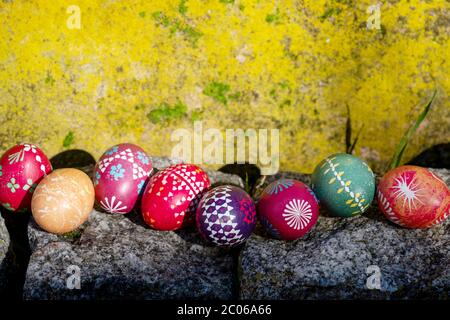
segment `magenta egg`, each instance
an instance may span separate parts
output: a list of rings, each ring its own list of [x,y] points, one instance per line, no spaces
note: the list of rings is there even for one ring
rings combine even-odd
[[[291,179],[280,179],[267,186],[263,192],[257,205],[259,219],[269,233],[276,238],[286,240],[294,240],[303,236],[314,226],[317,221],[319,213],[319,209],[318,202],[312,190],[305,184],[299,181]]]
[[[111,213],[125,214],[131,211],[135,205],[143,191],[147,180],[153,169],[151,160],[142,148],[133,144],[127,143],[112,146],[103,154],[95,166],[93,181],[94,180],[95,193],[96,199],[103,209]]]
[[[4,153],[0,160],[0,203],[8,210],[16,212],[30,209],[32,195],[36,186],[44,176],[51,172],[52,168],[51,163],[41,149],[32,144],[22,143],[11,148]]]

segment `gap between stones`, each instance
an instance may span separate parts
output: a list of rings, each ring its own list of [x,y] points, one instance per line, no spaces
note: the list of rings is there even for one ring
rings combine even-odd
[[[1,208],[0,209],[1,215],[4,220],[10,239],[10,244],[5,259],[7,266],[7,271],[8,281],[4,293],[6,300],[22,300],[24,284],[29,261],[31,255],[31,251],[29,242],[27,229],[29,220],[31,216],[30,212],[14,214]]]

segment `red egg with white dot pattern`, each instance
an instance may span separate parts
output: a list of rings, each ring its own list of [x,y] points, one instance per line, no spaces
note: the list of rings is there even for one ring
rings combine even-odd
[[[194,214],[203,192],[210,187],[210,182],[206,173],[197,166],[189,164],[175,164],[157,173],[151,177],[144,192],[141,205],[142,213],[145,222],[151,227],[158,230],[175,230],[192,221]]]
[[[30,209],[32,195],[37,185],[43,177],[52,171],[52,167],[50,162],[42,150],[32,144],[24,143],[15,146],[6,151],[0,160],[0,203],[8,210],[16,212]]]
[[[443,222],[450,214],[450,192],[448,186],[438,177],[427,169],[416,166],[405,165],[396,168],[386,173],[379,182],[377,190],[377,198],[379,208],[390,221],[401,226],[409,228],[426,228]]]
[[[291,179],[281,179],[273,182],[264,189],[257,206],[259,219],[269,233],[276,238],[286,240],[294,240],[303,236],[314,226],[318,219],[319,211],[318,202],[312,190],[305,184],[299,181]]]

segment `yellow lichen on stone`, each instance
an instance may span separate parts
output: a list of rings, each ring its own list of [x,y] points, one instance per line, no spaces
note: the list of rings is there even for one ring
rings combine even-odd
[[[170,135],[175,128],[191,128],[194,120],[203,120],[203,129],[218,128],[224,132],[228,128],[280,128],[280,157],[282,169],[310,172],[321,159],[332,153],[345,151],[346,104],[350,107],[354,129],[364,127],[355,151],[377,170],[384,168],[403,132],[420,112],[420,107],[436,87],[439,91],[433,109],[411,142],[405,155],[405,160],[436,143],[450,142],[450,124],[449,91],[450,87],[449,6],[447,1],[384,1],[381,7],[381,30],[367,30],[367,9],[375,1],[327,0],[284,1],[255,0],[119,1],[81,0],[69,1],[4,0],[0,4],[0,152],[21,141],[30,141],[39,145],[51,156],[63,150],[64,136],[73,131],[72,148],[82,148],[97,157],[112,144],[129,141],[141,145],[152,155],[171,155]],[[81,29],[68,29],[69,5],[78,5],[81,13]]]

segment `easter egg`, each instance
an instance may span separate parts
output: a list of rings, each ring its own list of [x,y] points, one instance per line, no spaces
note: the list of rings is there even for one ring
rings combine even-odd
[[[438,177],[428,170],[424,168],[416,166],[404,165],[391,170],[384,175],[379,182],[377,190],[377,195],[378,205],[380,209],[389,220],[401,226],[409,228],[426,228],[443,222],[450,214],[450,192],[448,186]]]
[[[88,175],[78,169],[68,168],[63,169],[57,169],[45,177],[36,188],[32,198],[31,205],[32,214],[35,221],[42,229],[52,233],[60,234],[73,231],[86,221],[93,208],[95,200],[95,194],[93,185]]]
[[[145,222],[151,227],[158,230],[175,230],[190,222],[194,216],[195,210],[203,192],[210,187],[210,182],[206,173],[197,166],[189,164],[177,164],[166,168],[158,172],[150,178],[143,195],[141,204],[142,214]]]
[[[206,192],[199,203],[196,214],[196,218],[197,228],[199,232],[206,241],[219,246],[232,246],[237,245],[245,241],[250,236],[256,225],[256,212],[254,203],[250,196],[242,189],[234,186],[218,186]]]
[[[133,144],[127,143],[123,143],[112,147],[104,153],[96,164],[93,178],[96,198],[98,202],[104,210],[110,213],[126,214],[134,208],[144,189],[144,186],[148,179],[148,177],[152,171],[152,163],[150,159],[143,149]]]
[[[275,238],[286,240],[294,240],[301,237],[311,229],[317,221],[319,213],[319,205],[312,190],[308,186],[301,182],[290,179],[280,179],[269,184],[264,190],[257,205],[259,219],[268,232]]]
[[[331,215],[343,217],[348,217],[360,214],[366,211],[370,205],[374,197],[375,189],[375,180],[373,172],[367,164],[360,159],[349,154],[334,154],[321,161],[315,169],[312,176],[312,188],[320,203]]]
[[[46,155],[37,147],[31,144],[24,143],[15,146],[6,151],[0,159],[0,203],[7,209],[11,211],[20,211],[30,209],[31,198],[36,186],[42,178],[52,170],[51,164]]]

